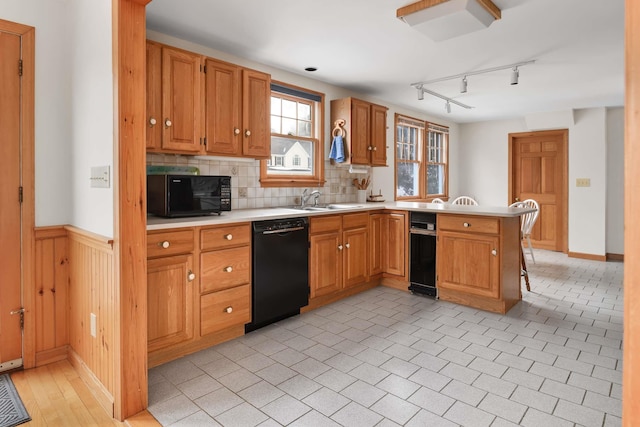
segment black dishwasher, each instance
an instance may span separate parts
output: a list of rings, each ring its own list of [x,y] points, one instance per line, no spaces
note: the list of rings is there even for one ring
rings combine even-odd
[[[252,264],[252,322],[245,326],[245,331],[249,332],[300,312],[300,308],[307,305],[310,291],[309,285],[308,262],[309,239],[308,230],[308,217],[294,218],[253,222],[253,232],[252,245],[253,249]]]
[[[408,289],[413,293],[417,293],[437,298],[436,275],[436,214],[424,212],[411,212],[410,217],[410,285]]]

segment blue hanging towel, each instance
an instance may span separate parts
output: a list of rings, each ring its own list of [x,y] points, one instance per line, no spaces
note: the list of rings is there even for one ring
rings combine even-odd
[[[344,152],[344,143],[342,135],[336,135],[333,139],[330,150],[329,158],[334,160],[338,163],[341,163],[345,161]]]

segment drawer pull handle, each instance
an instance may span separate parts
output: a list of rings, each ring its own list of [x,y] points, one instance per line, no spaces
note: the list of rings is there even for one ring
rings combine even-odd
[[[165,240],[166,241],[164,241],[160,243],[158,243],[158,246],[160,246],[165,249],[169,248],[170,246],[170,242]]]
[[[233,238],[232,234],[227,234],[223,237],[227,240],[232,240]]]
[[[497,256],[497,250],[495,249],[494,248],[491,252],[491,253],[493,256]]]
[[[470,227],[471,225],[471,224],[466,222],[462,224],[464,225],[463,226],[466,228]]]
[[[165,126],[168,128],[172,126],[172,123],[170,119],[169,121],[168,117],[165,121]]]
[[[240,129],[238,128],[234,128],[234,135],[239,135],[240,133]]]
[[[187,277],[189,281],[191,281],[195,280],[196,276],[195,273],[194,273],[190,270]]]
[[[343,245],[338,245],[338,250],[342,251],[343,249]]]
[[[224,271],[229,273],[233,271],[233,267],[232,266],[228,266],[224,268]]]
[[[224,310],[225,312],[229,314],[233,312],[233,310],[232,306],[228,306],[230,307],[226,307]]]
[[[345,244],[345,245],[348,250],[350,248],[350,244],[348,243]]]

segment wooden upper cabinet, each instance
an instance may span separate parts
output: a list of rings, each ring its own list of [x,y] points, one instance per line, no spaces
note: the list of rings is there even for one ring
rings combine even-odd
[[[205,120],[206,152],[211,154],[224,155],[240,155],[242,146],[241,124],[241,86],[242,82],[241,73],[241,68],[235,65],[207,58],[206,62],[205,85]]]
[[[162,114],[162,49],[161,45],[151,42],[147,42],[146,47],[146,54],[147,76],[146,80],[147,100],[147,118],[146,147],[148,150],[161,149],[162,131],[162,126],[160,125]]]
[[[270,112],[271,80],[269,74],[263,73],[257,71],[245,69],[243,72],[243,141],[243,155],[251,157],[262,158],[269,158],[271,153],[270,143],[271,139],[270,124]]]
[[[386,121],[388,108],[383,106],[352,98],[344,98],[331,101],[331,126],[339,119],[345,120],[346,139],[346,152],[348,156],[347,163],[377,166],[386,166],[386,138],[387,130]]]

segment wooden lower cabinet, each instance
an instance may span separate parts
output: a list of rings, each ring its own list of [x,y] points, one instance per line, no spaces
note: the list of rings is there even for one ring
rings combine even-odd
[[[520,300],[520,259],[519,218],[506,218],[439,214],[437,222],[438,231],[437,254],[437,284],[440,299],[499,313],[505,313]]]
[[[147,317],[148,337],[148,351],[150,352],[190,340],[193,336],[193,275],[193,256],[189,254],[157,258],[148,260],[147,269],[147,289],[148,311]]]
[[[403,279],[406,279],[407,266],[406,254],[407,238],[407,214],[403,212],[394,212],[390,213],[374,213],[370,215],[370,248],[369,252],[370,266],[370,275],[373,276],[383,273]]]
[[[339,229],[310,236],[310,298],[314,298],[338,292],[342,287],[342,258],[341,253],[338,249],[341,241],[341,234]]]
[[[247,284],[240,286],[212,293],[201,296],[201,334],[205,335],[224,330],[235,325],[243,325],[251,321],[251,284]]]

